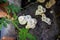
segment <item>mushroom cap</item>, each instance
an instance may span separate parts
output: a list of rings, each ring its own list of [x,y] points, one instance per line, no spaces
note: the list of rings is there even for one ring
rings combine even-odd
[[[28,21],[25,20],[25,16],[21,16],[17,18],[19,19],[18,20],[21,25],[27,24],[25,23]]]
[[[44,0],[37,0],[38,2],[43,3],[46,1]]]
[[[44,9],[43,6],[39,5],[37,11],[36,9],[35,15],[41,15],[45,13],[46,11],[45,7]]]
[[[25,28],[28,29],[32,28],[33,30],[36,26],[37,20],[33,18],[31,20],[27,22],[27,24]]]
[[[51,19],[47,17],[42,17],[42,21],[43,21],[49,25],[51,25]]]
[[[27,22],[31,20],[33,18],[29,15],[27,15],[26,14],[25,19]]]

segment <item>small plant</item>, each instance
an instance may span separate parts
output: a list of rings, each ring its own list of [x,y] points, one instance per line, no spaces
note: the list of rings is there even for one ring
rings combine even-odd
[[[26,40],[27,38],[31,40],[36,40],[36,39],[33,35],[28,32],[29,30],[30,29],[20,28],[18,27],[19,21],[18,23],[18,18],[17,14],[20,10],[21,8],[18,7],[13,4],[6,6],[5,8],[9,16],[10,16],[12,17],[10,18],[13,18],[13,20],[12,20],[7,17],[1,19],[0,22],[0,30],[2,28],[2,24],[3,25],[7,26],[7,23],[12,22],[12,23],[15,27],[16,29],[17,27],[18,35],[18,40]],[[12,12],[13,15],[11,16],[11,14]]]
[[[10,5],[6,6],[6,7],[8,11],[8,13],[12,12],[13,13],[19,13],[17,12],[21,9],[13,4]]]
[[[35,36],[34,36],[28,32],[30,30],[24,28],[20,29],[20,31],[18,32],[19,36],[18,34],[19,38],[18,40],[28,40],[26,39],[32,40],[36,40]]]
[[[1,18],[0,21],[0,29],[1,31],[3,24],[6,28],[7,24],[11,21],[5,18],[7,17],[3,18]]]

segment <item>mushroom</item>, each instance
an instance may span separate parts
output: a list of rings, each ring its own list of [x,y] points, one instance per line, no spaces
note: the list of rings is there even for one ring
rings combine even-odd
[[[25,19],[27,22],[31,20],[33,18],[29,15],[27,15],[26,14]]]
[[[43,15],[41,19],[43,19],[41,20],[47,23],[49,25],[51,25],[51,19],[47,18],[49,17],[44,16]]]
[[[46,12],[46,9],[44,8],[40,5],[39,5],[37,10],[36,11],[35,15],[41,15],[43,17],[40,19],[43,19],[41,20],[45,22],[49,25],[51,25],[51,20],[47,17],[46,16],[44,13]]]
[[[46,1],[44,0],[37,0],[37,2],[44,3]]]
[[[25,16],[21,16],[17,18],[19,19],[18,20],[21,25],[23,25],[27,23],[26,19],[25,21]]]
[[[28,29],[30,28],[34,29],[37,22],[37,20],[33,18],[29,15],[25,15],[27,16],[20,16],[18,19],[20,24],[23,25],[27,23],[26,27],[24,28]]]
[[[30,29],[30,28],[34,29],[36,26],[37,20],[33,18],[28,22],[27,21],[26,29]]]
[[[45,7],[44,9],[41,5],[39,5],[37,10],[36,11],[35,15],[41,15],[45,13],[46,11]]]
[[[45,7],[47,8],[51,8],[56,2],[55,0],[50,0],[50,1],[46,3]]]

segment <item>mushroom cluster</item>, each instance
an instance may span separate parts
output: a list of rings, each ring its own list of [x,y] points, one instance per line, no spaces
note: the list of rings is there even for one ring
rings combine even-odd
[[[45,16],[47,15],[43,14],[42,15],[42,19],[41,17],[42,21],[43,21],[47,23],[49,25],[51,25],[51,19]]]
[[[46,11],[45,7],[44,9],[41,5],[39,5],[37,10],[36,11],[35,15],[41,15],[45,13]]]
[[[19,18],[18,16],[19,23],[22,25],[26,24],[28,22],[25,20],[25,16],[20,16]]]
[[[42,20],[43,21],[49,25],[51,25],[51,19],[45,16],[47,15],[44,14],[46,11],[45,7],[44,9],[43,6],[39,5],[37,10],[36,11],[35,15],[41,15],[43,17],[41,18]]]
[[[37,21],[37,20],[33,18],[29,15],[25,15],[27,16],[19,16],[18,19],[20,24],[23,25],[27,23],[26,27],[24,28],[28,29],[30,28],[34,29],[36,25]]]

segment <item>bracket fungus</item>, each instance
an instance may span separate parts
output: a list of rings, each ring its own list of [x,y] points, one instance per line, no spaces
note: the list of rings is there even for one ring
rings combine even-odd
[[[44,0],[37,0],[37,2],[44,3],[46,1]]]
[[[27,23],[26,27],[24,28],[28,29],[30,28],[34,29],[37,22],[37,20],[33,18],[29,15],[25,15],[27,16],[20,16],[18,19],[20,24],[23,25]]]

